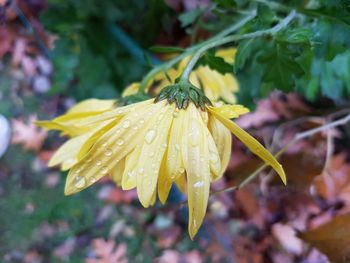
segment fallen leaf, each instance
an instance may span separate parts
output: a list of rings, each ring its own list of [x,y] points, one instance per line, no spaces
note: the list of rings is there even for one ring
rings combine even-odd
[[[327,256],[331,262],[338,263],[346,263],[350,262],[350,244],[349,240],[350,234],[350,214],[343,215],[339,215],[333,218],[330,222],[326,223],[315,229],[300,233],[299,232],[299,237],[311,245],[317,248]]]
[[[296,231],[290,226],[288,225],[284,225],[280,223],[277,223],[272,226],[272,232],[273,236],[277,239],[283,248],[287,251],[294,254],[299,255],[301,254],[303,249],[302,242],[296,235]]]
[[[92,241],[92,244],[94,252],[96,256],[96,258],[95,259],[89,258],[84,261],[87,263],[127,263],[128,261],[126,257],[126,246],[124,243],[120,244],[117,247],[114,240],[109,240],[105,241],[105,240],[101,238],[97,238]]]
[[[26,150],[31,150],[38,151],[41,147],[44,141],[47,136],[47,132],[46,131],[35,126],[33,122],[37,119],[36,116],[31,115],[29,119],[28,123],[26,123],[22,120],[18,119],[13,119],[12,122],[13,133],[12,142],[14,144],[20,144]]]

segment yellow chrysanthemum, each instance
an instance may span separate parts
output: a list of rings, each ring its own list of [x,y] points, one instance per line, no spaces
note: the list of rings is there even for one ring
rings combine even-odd
[[[239,84],[235,77],[231,74],[222,74],[206,66],[200,66],[191,72],[190,77],[190,81],[196,86],[202,88],[206,96],[212,101],[217,101],[221,98],[226,102],[232,104],[236,103],[236,98],[233,94],[239,91]],[[165,87],[175,82],[175,81],[182,73],[190,58],[191,57],[187,57],[179,63],[178,68],[171,68],[165,72],[161,72],[155,76],[154,80],[158,82],[156,92],[158,94]],[[221,49],[216,52],[216,55],[223,58],[228,63],[232,64],[234,61],[234,56],[236,52],[236,48],[228,48],[226,49]],[[122,96],[128,96],[137,93],[139,88],[139,83],[135,82],[128,86],[123,92]],[[147,89],[151,86],[150,82]]]
[[[50,164],[62,164],[71,167],[66,181],[65,194],[72,194],[88,187],[104,176],[108,175],[119,185],[124,189],[137,188],[137,193],[141,203],[145,208],[155,203],[157,193],[162,204],[166,201],[171,187],[174,182],[182,191],[187,191],[188,195],[189,217],[189,233],[192,239],[201,225],[206,211],[209,196],[210,182],[220,178],[227,167],[231,151],[231,132],[266,163],[274,168],[285,184],[286,178],[282,167],[272,155],[255,139],[230,120],[248,112],[246,108],[240,105],[225,105],[217,107],[208,105],[209,101],[202,94],[200,90],[190,87],[184,86],[182,96],[174,98],[172,93],[177,87],[173,86],[168,88],[155,100],[149,100],[87,116],[79,121],[78,129],[87,131],[67,141],[57,152]],[[66,132],[62,125],[53,127]],[[73,166],[66,164],[67,160],[72,160]],[[75,129],[69,126],[69,130]],[[65,116],[68,122],[69,117]]]
[[[231,74],[222,74],[212,69],[208,66],[199,66],[191,72],[190,77],[190,82],[194,84],[194,85],[203,89],[205,95],[212,101],[217,101],[221,98],[226,102],[232,104],[236,103],[236,98],[233,94],[239,91],[239,84],[235,77]],[[185,57],[179,64],[177,69],[174,68],[170,69],[166,72],[171,81],[162,72],[157,75],[155,79],[160,82],[159,89],[161,89],[175,82],[175,81],[182,73],[185,67],[190,59],[190,57]],[[228,48],[216,51],[216,56],[221,57],[228,63],[232,64],[234,60],[234,56],[236,52],[236,48]]]

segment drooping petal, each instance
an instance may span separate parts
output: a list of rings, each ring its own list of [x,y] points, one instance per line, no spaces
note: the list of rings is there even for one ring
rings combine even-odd
[[[172,121],[173,116],[172,116],[175,109],[175,104],[164,107],[164,112],[157,112],[156,119],[151,125],[146,132],[144,139],[140,156],[137,167],[137,191],[140,202],[144,207],[148,207],[151,202],[153,193],[156,189],[160,167],[167,145],[168,134]]]
[[[71,108],[69,109],[67,113],[71,113],[88,112],[97,112],[97,111],[101,112],[106,110],[111,109],[115,106],[116,100],[108,100],[92,99],[88,99],[78,103]]]
[[[182,151],[184,156],[184,161],[187,177],[188,203],[189,209],[189,223],[188,228],[190,236],[193,239],[199,228],[202,222],[206,212],[209,194],[210,182],[210,177],[209,156],[208,145],[206,137],[205,127],[198,111],[194,105],[190,104],[187,110],[190,111],[185,115],[182,147]]]
[[[91,135],[91,133],[88,133],[81,135],[68,140],[59,148],[51,158],[48,164],[49,168],[60,164],[65,162],[66,163],[64,167],[62,167],[62,170],[66,170],[71,168],[74,164],[76,164],[78,160],[77,157],[80,150],[82,146],[88,139]]]
[[[111,170],[111,177],[112,179],[118,186],[121,185],[123,173],[125,168],[125,158],[124,158],[116,164]]]
[[[164,166],[160,174],[158,184],[158,194],[161,202],[165,203],[169,193],[172,184],[178,177],[183,176],[185,171],[182,158],[181,149],[181,139],[183,135],[182,128],[185,111],[181,110],[175,110],[173,116],[174,117],[170,131],[169,136],[168,148],[166,154],[166,158],[162,166]]]
[[[141,147],[137,146],[126,158],[125,168],[122,179],[122,189],[125,190],[129,190],[135,188],[137,185],[137,171],[136,169],[138,161],[141,151]]]
[[[114,166],[134,149],[136,145],[140,144],[144,138],[145,132],[143,129],[135,129],[141,123],[147,123],[162,106],[161,102],[156,104],[143,105],[143,108],[139,109],[142,114],[137,116],[130,113],[124,116],[120,122],[100,137],[91,148],[84,158],[71,169],[67,177],[65,189],[65,194],[68,195],[82,190],[89,186],[104,176],[110,174]]]
[[[208,143],[209,159],[211,175],[212,180],[215,180],[221,176],[221,162],[217,147],[212,136],[209,131],[207,127],[205,127],[205,129],[207,136]]]
[[[231,154],[232,140],[231,134],[230,132],[222,123],[212,116],[210,116],[209,119],[209,128],[215,142],[220,158],[221,163],[221,167],[220,176],[223,174],[227,167],[230,159]],[[213,181],[217,178],[212,178]]]
[[[283,169],[279,162],[275,158],[271,153],[267,150],[253,137],[246,132],[235,123],[221,115],[220,111],[210,106],[209,111],[224,125],[241,141],[249,148],[251,152],[260,157],[264,162],[272,167],[277,173],[280,177],[284,184],[286,184],[286,177]]]
[[[226,104],[221,106],[216,107],[208,106],[208,108],[215,110],[215,111],[220,113],[220,115],[227,119],[237,118],[240,116],[245,114],[249,112],[249,109],[241,105],[230,105]]]

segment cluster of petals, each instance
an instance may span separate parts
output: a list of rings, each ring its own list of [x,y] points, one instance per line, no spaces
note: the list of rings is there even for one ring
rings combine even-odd
[[[231,153],[231,133],[244,143],[250,150],[276,171],[284,183],[286,182],[285,174],[281,166],[273,156],[255,139],[237,125],[232,119],[248,112],[246,108],[240,105],[207,106],[205,110],[198,109],[192,102],[186,109],[177,109],[174,103],[169,104],[166,99],[155,103],[153,99],[121,107],[116,107],[113,101],[96,100],[92,99],[78,104],[64,115],[50,121],[37,122],[44,128],[60,130],[64,134],[72,137],[59,148],[50,161],[49,166],[61,165],[62,169],[69,169],[65,189],[65,194],[69,195],[85,189],[103,177],[108,176],[125,190],[136,188],[139,200],[144,207],[148,207],[156,202],[157,196],[162,203],[166,202],[170,190],[173,184],[188,195],[189,222],[188,226],[190,237],[194,237],[203,221],[207,209],[210,187],[210,183],[221,177],[227,167]]]
[[[221,99],[231,104],[236,103],[236,98],[234,94],[239,91],[239,84],[236,78],[231,74],[221,74],[215,70],[206,65],[200,65],[190,73],[189,81],[195,86],[201,88],[207,97],[212,101],[217,101]],[[182,73],[190,58],[191,57],[185,57],[176,67],[168,69],[165,73],[161,72],[155,76],[153,81],[157,83],[157,88],[154,93],[157,94],[165,87],[172,84]],[[223,59],[229,64],[233,64],[236,51],[236,48],[227,48],[218,50],[215,55]],[[128,96],[137,93],[139,89],[139,83],[135,82],[127,87],[122,96]],[[154,83],[151,81],[148,88]]]

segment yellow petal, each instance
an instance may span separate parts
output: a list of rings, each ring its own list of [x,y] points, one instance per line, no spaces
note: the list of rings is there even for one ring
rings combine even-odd
[[[221,162],[219,153],[213,138],[208,129],[205,127],[206,132],[207,134],[208,144],[209,156],[210,166],[211,176],[212,180],[216,180],[217,178],[221,177]]]
[[[122,97],[124,97],[136,94],[139,90],[140,84],[139,82],[136,82],[131,84],[125,88],[122,94]]]
[[[114,168],[112,168],[111,177],[112,179],[118,186],[121,185],[122,178],[125,167],[125,158],[124,158],[116,164]]]
[[[186,193],[186,176],[185,178],[186,173],[185,175],[178,177],[175,182],[176,185],[182,193]]]
[[[168,174],[166,170],[166,166],[167,154],[165,154],[160,168],[158,182],[157,187],[159,199],[163,205],[166,201],[168,197],[172,184],[172,180],[170,179],[170,175]]]
[[[55,166],[65,162],[65,164],[63,168],[62,166],[62,170],[66,170],[71,168],[76,163],[78,159],[77,157],[80,150],[82,146],[85,142],[91,135],[91,133],[86,133],[88,134],[81,135],[74,138],[70,139],[63,144],[55,153],[51,158],[48,164],[49,167]]]
[[[220,49],[215,52],[216,56],[222,57],[227,63],[232,64],[233,64],[235,55],[237,51],[237,49],[235,48],[227,48],[223,49]]]
[[[152,195],[156,189],[160,167],[167,145],[168,134],[172,121],[173,113],[175,109],[174,104],[164,107],[163,112],[158,112],[155,116],[155,120],[152,120],[151,125],[146,132],[144,139],[140,156],[137,167],[137,191],[140,202],[144,207],[148,207],[151,203]],[[165,105],[166,102],[162,104]]]
[[[145,131],[142,128],[143,123],[147,123],[159,109],[162,105],[158,104],[144,105],[141,109],[140,107],[137,118],[133,113],[126,114],[120,122],[100,137],[91,148],[84,158],[71,169],[66,180],[65,193],[67,195],[83,190],[104,176],[111,173],[113,167],[134,149],[136,145],[140,144],[144,138]],[[135,127],[139,127],[136,130]]]
[[[241,105],[230,105],[227,104],[217,107],[208,106],[209,109],[209,107],[217,112],[219,112],[221,116],[222,116],[227,119],[237,118],[240,116],[249,112],[249,109]]]
[[[185,115],[182,148],[183,155],[185,156],[184,161],[187,177],[188,202],[189,210],[189,223],[188,228],[191,239],[195,236],[198,230],[201,225],[206,212],[209,194],[210,182],[209,154],[205,128],[204,124],[198,111],[193,104],[190,104],[187,110],[188,114]]]
[[[221,115],[220,111],[213,107],[208,107],[209,111],[224,125],[241,141],[255,154],[261,158],[265,163],[269,165],[277,172],[284,184],[286,184],[286,177],[284,171],[282,167],[272,154],[267,150],[253,137],[246,132],[235,123]]]
[[[135,148],[132,153],[129,154],[126,158],[125,168],[122,179],[122,189],[125,190],[129,190],[135,188],[137,185],[137,173],[136,169],[138,160],[140,156],[141,151],[141,147],[135,147]]]
[[[88,99],[78,103],[71,108],[70,108],[66,114],[84,112],[89,112],[104,111],[110,109],[111,109],[115,106],[116,100],[108,100],[92,99]]]
[[[221,167],[220,176],[223,174],[227,167],[231,156],[232,139],[230,131],[219,121],[214,117],[210,115],[209,120],[209,128],[215,142],[220,157],[221,163]],[[212,178],[212,180],[218,179],[216,178]]]

